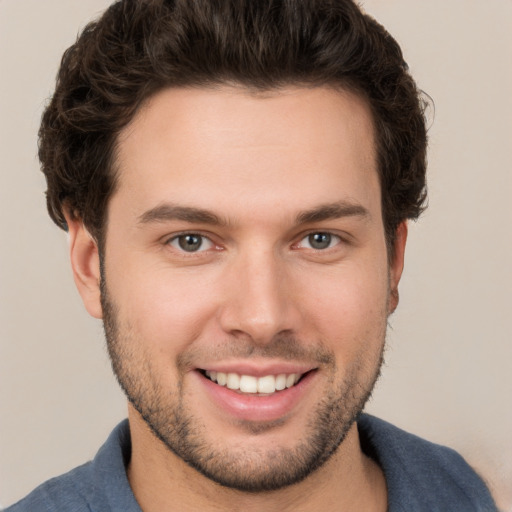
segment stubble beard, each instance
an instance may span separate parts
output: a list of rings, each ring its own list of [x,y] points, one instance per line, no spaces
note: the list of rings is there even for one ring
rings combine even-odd
[[[164,389],[154,377],[151,361],[142,352],[136,353],[138,345],[129,326],[120,325],[118,312],[107,291],[104,278],[102,279],[101,290],[104,329],[113,371],[127,398],[155,435],[169,450],[206,477],[223,486],[240,491],[254,493],[277,490],[298,483],[323,465],[338,448],[361,413],[372,392],[379,375],[383,360],[385,330],[384,326],[380,353],[369,373],[368,360],[359,360],[337,385],[334,381],[335,366],[334,355],[324,348],[316,348],[314,358],[325,366],[331,368],[330,390],[318,404],[313,412],[302,436],[294,448],[254,449],[250,451],[241,447],[217,448],[206,436],[208,418],[197,418],[187,409],[181,380],[174,390]],[[250,435],[259,435],[280,425],[247,423],[242,425]],[[293,340],[277,340],[268,351],[268,356],[283,351],[282,345],[291,345]],[[300,349],[294,348],[294,353],[302,353]]]

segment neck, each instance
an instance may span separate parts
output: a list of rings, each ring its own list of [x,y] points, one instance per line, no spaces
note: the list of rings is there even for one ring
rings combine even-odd
[[[257,493],[242,492],[221,486],[210,480],[191,467],[165,447],[151,432],[142,418],[130,407],[129,416],[132,441],[132,457],[127,471],[130,485],[143,512],[164,512],[178,509],[184,512],[201,510],[216,511],[232,510],[282,512],[301,510],[302,512],[325,511],[353,511],[384,512],[387,507],[387,494],[384,476],[377,464],[362,453],[356,423],[351,429],[343,442],[327,462],[301,482],[276,491]]]

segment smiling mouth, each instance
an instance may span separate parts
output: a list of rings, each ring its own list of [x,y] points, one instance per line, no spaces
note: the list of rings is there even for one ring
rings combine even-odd
[[[270,375],[259,377],[234,373],[228,373],[204,370],[201,373],[213,382],[231,390],[249,394],[270,395],[283,390],[293,387],[309,372],[303,373],[297,373]]]

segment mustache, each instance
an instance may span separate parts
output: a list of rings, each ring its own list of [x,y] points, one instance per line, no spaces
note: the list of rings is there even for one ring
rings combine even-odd
[[[230,337],[225,340],[208,345],[190,347],[177,357],[177,366],[180,371],[185,372],[195,367],[198,361],[214,362],[234,358],[250,360],[251,359],[278,359],[327,367],[335,367],[335,357],[333,352],[320,342],[313,345],[301,341],[292,334],[281,333],[277,335],[267,343],[263,344],[254,342],[249,336]]]
[[[284,361],[289,361],[336,369],[335,353],[320,341],[313,344],[301,340],[291,332],[282,332],[276,334],[270,341],[263,344],[253,340],[249,335],[243,334],[239,336],[229,335],[221,341],[215,340],[211,343],[193,344],[177,356],[177,367],[179,372],[184,374],[189,370],[194,369],[198,361],[207,361],[211,363],[232,358],[247,359],[280,359]],[[115,340],[118,329],[117,322],[118,309],[109,295],[104,276],[101,277],[100,284],[100,296],[103,313],[103,325],[107,339]]]

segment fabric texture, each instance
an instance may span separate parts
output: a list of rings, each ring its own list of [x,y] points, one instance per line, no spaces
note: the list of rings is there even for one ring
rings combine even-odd
[[[497,512],[497,508],[484,482],[456,451],[440,445],[432,443],[399,429],[387,422],[368,415],[363,415],[358,422],[361,444],[364,452],[378,463],[384,472],[388,489],[388,512]]]
[[[373,416],[363,414],[357,423],[363,451],[380,465],[385,474],[388,490],[388,512],[498,512],[493,500],[484,483],[459,454],[451,449],[423,440]],[[131,444],[128,421],[126,419],[116,427],[93,460],[61,476],[50,480],[40,486],[25,498],[5,510],[5,512],[142,512],[132,492],[126,474],[126,466],[130,460]]]

